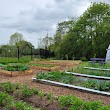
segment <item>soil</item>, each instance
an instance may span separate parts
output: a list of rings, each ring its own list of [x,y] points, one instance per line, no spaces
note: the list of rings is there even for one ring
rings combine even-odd
[[[31,88],[35,87],[33,88],[38,88],[42,90],[43,92],[47,93],[51,92],[54,96],[67,95],[74,95],[86,101],[91,101],[98,100],[102,102],[104,104],[109,104],[110,102],[110,96],[107,96],[96,94],[86,92],[74,89],[67,88],[63,87],[54,86],[50,85],[47,85],[35,82],[32,81],[32,77],[36,76],[35,75],[36,74],[32,75],[19,76],[15,77],[9,77],[2,75],[0,75],[0,82],[5,82],[9,81],[13,83],[17,83],[29,85],[27,86]]]
[[[37,70],[33,69],[34,74],[30,75],[19,76],[15,77],[11,77],[5,76],[2,74],[0,74],[0,82],[5,82],[9,81],[13,83],[27,84],[25,85],[29,86],[27,87],[34,88],[32,87],[40,89],[45,93],[49,93],[49,92],[53,94],[54,96],[69,95],[74,95],[82,99],[83,100],[88,101],[92,101],[96,100],[100,101],[105,105],[109,104],[110,102],[110,96],[107,96],[96,94],[86,92],[75,89],[73,89],[62,87],[55,86],[42,84],[37,82],[33,82],[32,79],[32,77],[35,77],[36,73],[43,72],[49,72],[47,71],[41,70]],[[47,100],[45,99],[42,100],[38,98],[38,100],[33,99],[36,97],[31,97],[27,99],[29,100],[28,101],[32,103],[34,103],[31,101],[33,101],[37,104],[34,106],[44,106],[45,108],[45,110],[46,110],[46,106],[48,106],[48,102],[49,101],[45,101]],[[56,103],[53,105],[49,106],[50,108],[47,109],[49,110],[58,110],[59,106],[59,105],[60,104]],[[65,69],[62,65],[61,68],[63,70]],[[58,108],[56,109],[52,109],[51,106],[55,106],[52,108]],[[76,64],[75,67],[77,66]],[[41,102],[40,104],[38,103]]]

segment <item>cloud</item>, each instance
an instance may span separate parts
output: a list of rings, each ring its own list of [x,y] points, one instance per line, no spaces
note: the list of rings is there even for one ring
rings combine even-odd
[[[98,0],[39,0],[41,1],[35,0],[3,0],[0,5],[0,11],[1,15],[0,16],[0,36],[2,36],[6,37],[8,43],[9,37],[10,36],[15,32],[19,32],[23,34],[27,40],[36,45],[36,41],[34,40],[39,39],[36,37],[45,37],[48,30],[49,36],[53,36],[55,33],[55,28],[58,23],[67,19],[70,17],[77,17],[83,14],[83,13],[90,5],[92,1],[100,1]],[[0,37],[0,42],[4,43],[6,41],[1,41],[2,38]],[[108,1],[110,0],[106,0]]]

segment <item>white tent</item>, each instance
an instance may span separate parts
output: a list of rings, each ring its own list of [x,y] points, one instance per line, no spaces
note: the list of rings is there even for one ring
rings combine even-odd
[[[106,57],[106,63],[110,63],[110,44],[107,50]]]

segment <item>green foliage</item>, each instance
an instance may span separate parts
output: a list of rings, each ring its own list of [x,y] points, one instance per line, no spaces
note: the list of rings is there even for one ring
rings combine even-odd
[[[33,108],[31,105],[29,105],[22,101],[16,101],[18,102],[13,102],[9,104],[4,107],[4,110],[40,110],[38,109]]]
[[[106,71],[96,70],[84,69],[85,66],[89,67],[87,66],[95,68],[106,69],[110,68],[110,65],[108,64],[103,65],[95,64],[91,64],[87,62],[84,62],[76,68],[74,69],[70,69],[69,71],[77,73],[87,74],[91,75],[102,76],[110,77],[110,71]]]
[[[0,63],[0,67],[4,67],[5,65]]]
[[[25,102],[19,101],[15,103],[15,106],[16,110],[36,110],[31,106],[27,105]]]
[[[47,93],[49,94],[45,94],[47,95],[47,99],[51,100],[50,101],[50,103],[53,103],[54,99],[54,98],[51,93]]]
[[[69,95],[71,96],[60,96],[59,95],[58,100],[60,103],[62,108],[66,107],[71,106],[74,101],[74,99],[77,97],[73,96]]]
[[[91,79],[87,79],[89,80],[85,81],[83,85],[88,88],[90,88],[93,89],[91,88],[97,89],[95,88],[97,84],[97,81]]]
[[[6,93],[0,92],[0,107],[5,106],[11,103],[13,100],[12,96],[11,96]]]
[[[18,46],[19,42],[22,41],[23,41],[23,35],[20,33],[17,32],[13,34],[10,36],[10,41],[8,42],[12,45],[14,45]]]
[[[14,58],[4,57],[0,57],[0,63],[4,64],[15,63],[26,63],[30,61],[32,59],[28,56],[24,56],[26,57],[21,57],[19,61],[18,58]]]
[[[107,48],[110,42],[110,36],[108,39],[108,37],[110,34],[109,30],[110,30],[110,9],[110,5],[105,3],[99,2],[101,3],[92,3],[90,7],[78,18],[77,19],[73,19],[59,23],[58,26],[54,39],[54,44],[52,44],[52,48],[54,52],[55,51],[56,54],[59,59],[66,59],[66,54],[68,57],[68,59],[72,59],[72,58],[74,54],[75,59],[80,59],[81,57],[82,61],[84,56],[85,57],[84,59],[85,60],[90,58],[95,56],[98,57],[105,57],[106,52],[106,48]]]
[[[95,102],[89,101],[91,102],[84,102],[82,109],[83,110],[100,110],[98,109],[102,107],[102,103],[98,101],[93,101]]]
[[[89,60],[85,57],[84,57],[79,58],[83,61],[87,61]]]
[[[42,73],[36,74],[36,77],[39,79],[44,79],[49,80],[58,81],[66,83],[72,83],[74,79],[74,76],[69,74],[68,75],[64,72],[61,72],[58,71],[54,72],[49,72],[48,74]]]
[[[69,109],[70,110],[98,110],[104,106],[101,105],[103,104],[97,101],[91,102],[93,101],[87,102],[83,101],[80,99],[74,96],[61,96],[59,97],[58,98],[58,99],[60,102],[62,108],[68,107]]]
[[[18,64],[20,65],[16,64],[18,65],[7,65],[5,68],[4,66],[4,70],[11,71],[22,71],[29,70],[29,69],[26,65]]]
[[[14,84],[13,84],[9,82],[3,82],[5,83],[0,83],[0,89],[8,93],[13,93],[15,90],[19,88],[19,84],[18,83]]]
[[[59,82],[63,83],[61,82],[68,84],[77,85],[75,86],[80,86],[84,87],[98,90],[102,91],[106,91],[110,90],[110,82],[108,81],[99,80],[84,78],[78,78],[80,77],[75,78],[74,75],[65,73],[66,72],[49,72],[48,74],[44,73],[40,73],[36,75],[36,78],[39,79],[43,79],[55,81]]]
[[[96,87],[98,90],[103,91],[110,90],[110,82],[103,81],[99,81],[101,82],[97,83]]]
[[[25,84],[22,89],[22,94],[21,92],[22,96],[26,97],[31,96],[38,93],[38,90],[36,89],[29,89]]]
[[[45,95],[43,91],[39,90],[38,92],[38,96],[42,99]]]
[[[32,66],[36,66],[45,67],[49,67],[47,68],[55,67],[53,65],[47,64],[29,64]]]

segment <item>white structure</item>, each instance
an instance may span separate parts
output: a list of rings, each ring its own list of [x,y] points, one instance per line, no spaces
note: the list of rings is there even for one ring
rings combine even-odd
[[[110,44],[107,50],[106,57],[106,63],[110,63]]]

